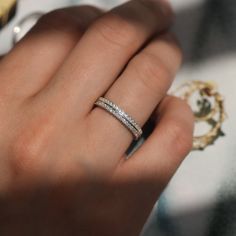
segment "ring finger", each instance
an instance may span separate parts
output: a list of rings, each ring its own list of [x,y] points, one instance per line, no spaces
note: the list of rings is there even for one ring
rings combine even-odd
[[[172,19],[172,12],[168,3],[164,0],[131,0],[124,4],[113,9],[97,19],[89,28],[85,33],[70,55],[54,77],[42,92],[38,99],[46,102],[50,100],[50,106],[54,107],[60,103],[60,109],[70,117],[75,117],[77,123],[79,118],[85,118],[93,107],[95,101],[102,94],[112,85],[124,68],[127,63],[140,48],[154,35],[161,32],[169,27]]]
[[[175,74],[181,63],[182,53],[174,37],[169,32],[153,39],[151,43],[132,59],[123,73],[106,93],[105,97],[112,101],[133,117],[138,124],[142,126],[147,120],[160,101],[165,95],[170,86]],[[91,113],[90,120],[90,126],[99,133],[99,145],[109,140],[110,145],[104,147],[109,156],[116,148],[117,157],[120,157],[124,152],[132,140],[132,136],[128,129],[124,128],[119,121],[114,118],[107,112],[99,108],[95,108]]]

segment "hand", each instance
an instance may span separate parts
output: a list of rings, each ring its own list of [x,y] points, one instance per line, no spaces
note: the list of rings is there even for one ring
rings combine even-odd
[[[165,1],[138,0],[129,2],[106,13],[88,6],[57,10],[43,16],[35,26],[0,63],[0,170],[1,216],[0,235],[84,235],[89,236],[96,235],[103,236],[138,235],[159,195],[191,148],[193,127],[193,116],[191,110],[182,100],[165,95],[181,63],[181,51],[173,36],[167,32],[171,22],[172,16],[170,8]],[[126,160],[125,153],[133,138],[130,132],[106,111],[93,105],[99,96],[105,96],[129,113],[142,126],[147,122],[152,114],[152,119],[155,123],[155,128],[144,144]]]

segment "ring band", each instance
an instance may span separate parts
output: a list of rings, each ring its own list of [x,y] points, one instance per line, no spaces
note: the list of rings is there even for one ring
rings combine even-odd
[[[103,97],[100,97],[95,103],[95,105],[107,111],[123,124],[133,135],[135,139],[135,140],[139,139],[142,134],[143,133],[141,128],[135,121],[132,117],[128,115],[125,111],[120,108],[115,104],[109,100]]]

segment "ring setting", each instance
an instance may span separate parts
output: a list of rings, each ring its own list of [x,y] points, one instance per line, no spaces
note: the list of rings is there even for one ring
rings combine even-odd
[[[96,100],[95,105],[103,109],[108,112],[124,125],[132,134],[133,135],[135,140],[137,140],[141,137],[142,133],[143,133],[141,128],[133,118],[129,115],[126,112],[111,101],[106,98],[102,97],[99,97],[97,101]]]

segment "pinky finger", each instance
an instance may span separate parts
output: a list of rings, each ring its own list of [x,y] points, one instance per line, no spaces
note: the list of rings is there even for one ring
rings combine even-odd
[[[147,140],[133,155],[130,159],[121,163],[117,169],[118,178],[124,178],[131,181],[137,181],[153,183],[153,187],[162,191],[178,168],[183,160],[191,149],[192,147],[193,129],[194,119],[193,114],[189,106],[182,100],[168,95],[161,103],[154,114],[156,126],[153,132]],[[156,197],[157,197],[159,193],[155,193]]]

